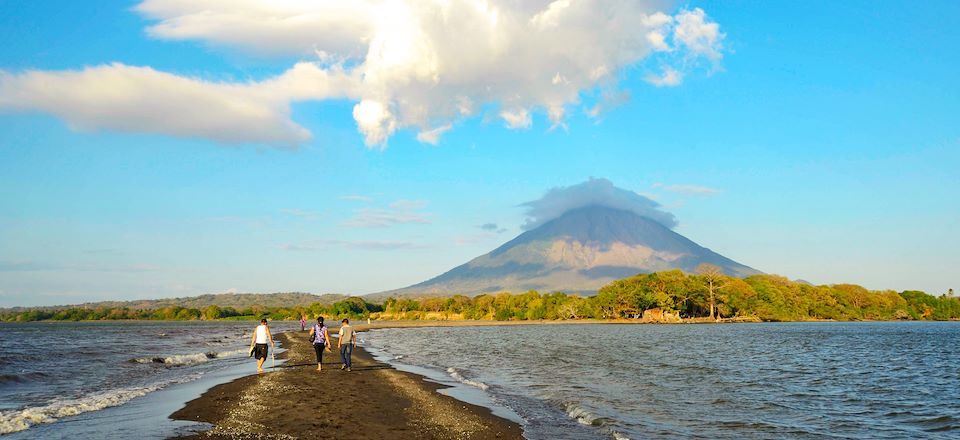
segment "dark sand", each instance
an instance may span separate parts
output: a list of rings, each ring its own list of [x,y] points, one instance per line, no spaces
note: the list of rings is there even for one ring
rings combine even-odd
[[[492,415],[488,409],[464,403],[435,391],[443,386],[423,380],[420,376],[396,370],[388,365],[376,361],[360,347],[353,352],[353,372],[340,371],[341,362],[334,343],[333,352],[324,352],[323,372],[317,372],[315,354],[305,332],[289,332],[275,336],[287,350],[281,356],[289,360],[282,366],[214,387],[172,415],[173,419],[208,422],[215,426],[209,431],[181,438],[186,439],[404,439],[522,439],[522,429],[515,423]],[[250,359],[250,370],[255,371],[255,363]]]

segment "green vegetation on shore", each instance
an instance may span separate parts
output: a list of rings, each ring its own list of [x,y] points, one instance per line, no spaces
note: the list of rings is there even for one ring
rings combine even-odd
[[[596,296],[584,297],[559,292],[544,294],[534,291],[518,294],[502,293],[480,295],[472,298],[461,295],[426,299],[389,298],[382,304],[373,304],[360,297],[351,297],[330,304],[314,303],[308,306],[270,307],[255,305],[241,309],[211,305],[202,309],[177,306],[169,306],[156,309],[138,309],[127,307],[86,306],[55,309],[25,309],[0,311],[1,321],[80,320],[105,320],[128,319],[151,320],[183,320],[254,319],[264,316],[274,320],[299,319],[300,315],[363,319],[466,319],[491,320],[633,319],[641,317],[645,310],[658,309],[663,315],[706,320],[726,318],[768,321],[841,320],[960,320],[960,298],[949,295],[934,296],[918,291],[872,291],[857,285],[843,284],[816,286],[774,275],[755,275],[742,279],[725,276],[710,267],[704,267],[695,275],[676,270],[639,275],[615,281],[600,289]]]

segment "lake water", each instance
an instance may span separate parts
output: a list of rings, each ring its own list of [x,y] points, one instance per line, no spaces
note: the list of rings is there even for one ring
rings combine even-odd
[[[50,323],[0,324],[0,337],[4,345],[0,353],[0,434],[5,439],[64,438],[163,438],[198,424],[168,420],[168,416],[211,386],[255,371],[255,365],[248,355],[250,336],[256,322],[85,322],[81,323]],[[297,323],[271,323],[274,332],[299,329]]]
[[[521,421],[527,439],[578,438],[858,438],[863,439],[960,438],[960,323],[908,323],[785,323],[722,325],[562,325],[448,328],[383,329],[370,332],[364,338],[379,356],[400,368],[430,375],[435,380],[457,387],[447,392],[494,408],[496,413]]]
[[[396,366],[453,386],[444,393],[492,408],[496,414],[521,422],[529,439],[758,438],[960,438],[960,323],[799,323],[787,324],[689,325],[608,325],[592,324],[486,327],[385,329],[361,333],[362,345]],[[169,421],[168,416],[211,386],[255,371],[246,351],[254,322],[114,322],[110,323],[66,323],[0,324],[4,349],[0,351],[0,429],[3,439],[66,438],[159,438],[199,429],[196,423]],[[274,332],[299,329],[297,323],[272,323]]]

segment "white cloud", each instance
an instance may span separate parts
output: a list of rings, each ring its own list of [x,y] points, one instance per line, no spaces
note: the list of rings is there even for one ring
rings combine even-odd
[[[532,119],[528,110],[524,108],[519,108],[511,110],[504,110],[500,112],[500,116],[504,121],[506,126],[513,129],[530,128],[532,124]]]
[[[279,246],[281,250],[300,252],[313,252],[326,250],[334,246],[352,249],[373,250],[421,249],[426,247],[424,245],[410,242],[396,241],[354,240],[322,240],[309,244],[284,244]]]
[[[550,190],[540,199],[521,204],[527,209],[527,220],[522,228],[526,230],[533,229],[572,210],[594,205],[630,211],[655,221],[669,228],[677,226],[677,221],[673,214],[662,210],[660,204],[636,192],[616,187],[609,180],[600,178],[590,178],[588,181],[567,187],[557,187]]]
[[[585,109],[585,114],[592,118],[597,118],[603,113],[609,111],[627,103],[630,98],[630,94],[626,91],[605,90],[601,95],[601,97],[595,105],[589,109]]]
[[[371,10],[379,3],[359,0],[346,1],[240,0],[146,0],[134,8],[148,18],[158,19],[158,23],[147,28],[148,35],[158,38],[176,40],[201,40],[217,46],[234,47],[265,55],[308,55],[320,50],[331,54],[361,56],[366,50],[363,39],[373,34],[375,24],[370,19]]]
[[[154,133],[187,138],[205,138],[224,143],[257,143],[284,146],[295,146],[311,139],[311,133],[290,119],[289,103],[294,100],[337,97],[348,79],[339,71],[324,71],[309,63],[299,63],[282,75],[262,82],[240,83],[212,82],[160,72],[148,67],[138,67],[115,63],[70,71],[31,71],[15,74],[0,71],[0,109],[47,112],[64,119],[74,129],[84,131],[106,129],[124,132]]]
[[[649,30],[645,36],[648,43],[653,50],[660,52],[669,52],[673,50],[667,43],[666,39],[670,31],[670,27],[674,22],[674,17],[665,14],[661,12],[657,12],[646,17],[644,23]]]
[[[439,141],[440,136],[445,132],[452,128],[452,124],[448,124],[428,130],[420,131],[417,135],[417,140],[421,142],[428,143],[433,145],[437,145]]]
[[[663,68],[663,72],[661,75],[649,74],[645,77],[645,81],[658,87],[671,87],[680,85],[682,81],[683,77],[682,73],[668,66]]]
[[[343,226],[363,228],[377,228],[386,227],[398,224],[431,224],[428,213],[417,212],[427,205],[427,201],[413,200],[398,200],[389,204],[389,209],[373,208],[364,208],[357,210],[352,218],[343,223]]]
[[[264,56],[294,56],[315,61],[299,63],[278,77],[259,82],[227,83],[187,78],[142,67],[113,64],[76,71],[1,73],[0,109],[47,112],[59,116],[78,129],[104,129],[206,138],[221,142],[296,145],[310,140],[310,133],[292,121],[289,108],[291,101],[345,99],[354,102],[353,117],[367,145],[382,148],[397,129],[414,128],[421,142],[433,143],[458,120],[486,110],[499,115],[510,128],[530,128],[536,112],[545,112],[552,127],[563,126],[568,108],[592,99],[594,89],[615,87],[619,73],[653,56],[656,62],[682,73],[699,58],[720,61],[723,35],[701,9],[683,10],[674,17],[657,10],[659,2],[608,0],[587,1],[431,0],[310,0],[145,0],[135,9],[154,23],[146,30],[154,39],[187,40]]]
[[[395,115],[383,103],[372,100],[365,99],[354,106],[353,112],[353,116],[361,133],[365,134],[365,142],[369,145],[384,145],[388,137],[392,135],[397,127],[397,121]]]
[[[372,201],[372,197],[364,195],[357,195],[353,194],[355,195],[345,195],[340,197],[341,200],[345,200],[365,202],[370,202]]]
[[[690,56],[702,56],[714,62],[718,62],[722,57],[722,41],[726,35],[719,31],[719,25],[714,22],[709,22],[706,17],[706,13],[700,8],[696,8],[691,11],[686,9],[676,16],[676,26],[673,32],[673,38],[676,46],[683,46],[687,48]]]
[[[316,212],[304,210],[296,208],[290,209],[281,209],[280,212],[284,214],[301,218],[305,220],[313,221],[320,218],[320,214]]]
[[[635,191],[636,193],[637,194],[643,197],[647,198],[651,200],[657,200],[658,196],[655,194],[639,191]]]
[[[408,224],[412,223],[427,224],[431,223],[427,216],[419,213],[371,208],[365,208],[357,211],[354,217],[345,222],[343,226],[366,228],[385,227],[397,224]]]

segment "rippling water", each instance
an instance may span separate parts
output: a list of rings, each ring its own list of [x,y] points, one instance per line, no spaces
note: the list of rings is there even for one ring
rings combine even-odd
[[[374,330],[365,336],[366,342],[399,367],[412,366],[431,372],[434,379],[475,390],[489,405],[517,414],[525,426],[525,436],[532,439],[573,438],[897,438],[960,438],[960,323],[910,323],[804,323],[716,325],[564,325],[394,329]]]
[[[127,423],[142,436],[144,427],[136,425],[136,418],[151,416],[163,420],[178,407],[181,402],[154,411],[156,402],[137,409],[135,415],[109,410],[143,398],[157,391],[217,375],[220,370],[248,363],[251,371],[255,368],[247,356],[251,332],[256,322],[117,322],[95,323],[68,323],[0,324],[3,347],[0,351],[0,433],[26,438],[64,438],[78,435],[82,438],[91,434],[98,438],[128,438],[120,425]],[[294,328],[292,323],[273,323],[275,332]],[[164,436],[159,430],[145,437]]]

